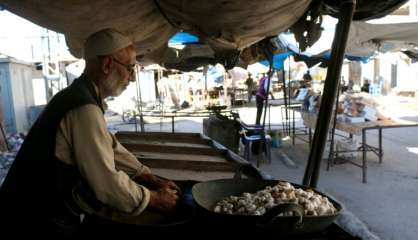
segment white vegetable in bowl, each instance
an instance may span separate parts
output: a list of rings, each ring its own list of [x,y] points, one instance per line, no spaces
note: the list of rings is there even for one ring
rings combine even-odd
[[[262,215],[271,208],[283,203],[293,203],[301,205],[304,209],[305,215],[318,216],[330,215],[334,214],[338,211],[329,200],[328,198],[317,193],[310,189],[304,190],[300,188],[296,188],[288,182],[280,181],[274,186],[269,186],[253,194],[246,192],[239,196],[230,196],[218,202],[212,210],[217,213],[221,213],[241,215]],[[290,216],[287,212],[284,216]]]

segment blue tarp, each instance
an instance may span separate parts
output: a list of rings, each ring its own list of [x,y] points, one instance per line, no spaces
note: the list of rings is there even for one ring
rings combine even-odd
[[[331,57],[331,52],[329,51],[317,55],[313,55],[308,52],[299,52],[299,48],[294,44],[284,37],[279,35],[277,39],[278,44],[282,47],[287,49],[289,51],[274,55],[273,60],[273,68],[276,70],[284,70],[284,62],[290,55],[294,56],[295,61],[304,61],[309,68],[321,62],[321,67],[327,67],[329,61]],[[345,58],[351,61],[360,61],[366,64],[369,60],[369,57],[363,57],[345,54]],[[263,60],[259,62],[265,66],[269,66],[269,62],[267,60]]]
[[[309,56],[301,54],[294,53],[293,55],[295,61],[303,61],[309,68],[321,62],[320,67],[324,67],[324,68],[328,67],[328,64],[331,58],[331,54],[328,50],[328,52],[318,55]],[[366,63],[369,61],[369,57],[362,57],[350,55],[345,55],[345,58],[351,61],[360,61],[364,63]]]
[[[184,44],[199,43],[199,39],[198,37],[186,32],[178,32],[169,39],[168,44]]]
[[[280,53],[273,56],[273,69],[278,70],[283,70],[284,68],[284,62],[288,56],[292,55],[292,52],[283,52],[285,53]],[[267,60],[263,60],[259,62],[265,66],[269,66],[269,62]]]
[[[346,53],[345,58],[351,61],[361,61],[362,63],[366,63],[368,62],[370,57],[361,56],[347,55]],[[325,53],[317,56],[323,56],[325,59],[330,60],[331,56],[331,52],[329,51],[328,51]]]
[[[299,58],[304,59],[314,58],[315,59],[321,59],[330,60],[331,50],[323,51],[321,52],[323,53],[314,53],[308,49],[304,52],[300,52],[300,51],[294,38],[290,37],[289,38],[290,33],[280,33],[276,39],[276,40],[279,46],[286,48],[294,55],[299,55]],[[345,58],[351,61],[360,61],[366,64],[371,56],[358,56],[350,54],[345,54]]]

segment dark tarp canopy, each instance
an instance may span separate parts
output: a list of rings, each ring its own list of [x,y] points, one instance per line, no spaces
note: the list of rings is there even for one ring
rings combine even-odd
[[[70,51],[75,57],[82,58],[82,46],[87,36],[95,31],[109,27],[115,28],[127,34],[134,40],[140,59],[145,62],[163,63],[166,55],[170,55],[167,45],[168,40],[178,31],[183,30],[198,36],[202,42],[207,43],[217,58],[232,55],[269,36],[274,36],[281,32],[286,30],[305,14],[312,0],[257,0],[215,0],[207,1],[185,0],[174,1],[168,0],[123,0],[113,1],[93,0],[85,1],[63,0],[58,1],[52,0],[37,1],[33,0],[0,0],[0,4],[6,9],[35,23],[55,31],[65,34]]]
[[[267,44],[260,44],[263,39],[274,37],[279,33],[289,29],[294,32],[302,49],[312,45],[321,35],[320,15],[329,13],[334,16],[338,16],[341,1],[323,0],[213,0],[209,1],[197,0],[120,0],[116,1],[96,0],[83,1],[69,0],[0,0],[0,6],[39,25],[64,34],[71,53],[78,58],[82,57],[82,46],[87,36],[96,31],[104,28],[113,27],[127,34],[134,40],[138,54],[138,60],[144,64],[153,63],[172,66],[178,68],[184,64],[187,68],[213,62],[222,63],[228,69],[236,65],[246,65],[260,60],[265,52],[259,49],[266,48]],[[359,20],[376,16],[393,11],[407,0],[370,0],[357,3],[358,12],[355,13],[355,19]],[[177,55],[167,45],[168,40],[178,31],[184,31],[198,36],[201,47],[194,46],[189,51],[199,51],[190,55],[186,54],[180,60],[172,57]]]

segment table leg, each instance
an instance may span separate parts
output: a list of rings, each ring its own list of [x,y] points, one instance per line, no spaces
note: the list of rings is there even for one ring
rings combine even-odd
[[[284,107],[280,106],[281,117],[282,123],[282,132],[284,137],[286,133],[285,130],[286,132],[284,119],[283,112],[283,108]]]
[[[308,135],[309,147],[311,147],[312,137],[312,129],[310,128],[308,128]]]
[[[291,129],[290,116],[290,110],[288,109],[286,109],[286,114],[287,118],[286,120],[288,128],[287,127],[288,131],[288,135],[289,137],[291,133]]]
[[[269,108],[268,112],[269,118],[268,117],[269,121],[269,129],[271,132],[271,106],[269,103],[268,110]]]
[[[174,133],[175,132],[174,127],[174,116],[170,117],[172,118],[172,133]]]
[[[134,120],[135,132],[138,132],[137,125],[137,115],[135,111],[134,114]]]
[[[362,152],[363,152],[362,161],[363,179],[363,183],[367,183],[367,157],[366,152],[367,154],[366,148],[367,144],[366,143],[366,131],[364,128],[362,131],[362,147],[363,145]]]
[[[330,141],[329,154],[327,162],[327,166],[326,170],[328,171],[330,167],[331,164],[335,161],[334,156],[334,150],[333,152],[334,144],[334,137],[332,136]],[[336,152],[335,155],[337,152],[336,150]]]
[[[380,128],[378,129],[379,133],[379,137],[378,135],[379,141],[379,163],[382,163],[383,152],[382,151],[382,128]]]
[[[293,110],[292,121],[293,121],[292,126],[292,144],[295,145],[295,110]]]

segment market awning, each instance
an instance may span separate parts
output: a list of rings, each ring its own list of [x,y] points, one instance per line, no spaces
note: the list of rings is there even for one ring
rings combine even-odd
[[[264,39],[272,37],[291,28],[304,43],[314,44],[316,38],[308,39],[312,36],[320,36],[320,29],[315,26],[317,17],[323,14],[331,14],[338,17],[340,1],[288,0],[216,0],[206,1],[184,0],[173,1],[169,0],[125,0],[111,1],[95,0],[85,1],[63,0],[58,1],[52,0],[0,0],[0,8],[6,9],[39,25],[61,33],[65,34],[70,51],[74,56],[79,58],[83,57],[82,46],[87,36],[94,32],[104,28],[112,27],[127,34],[134,40],[138,54],[138,60],[144,63],[168,63],[175,67],[184,64],[189,68],[201,63],[206,63],[214,60],[230,68],[239,63],[248,64],[258,61],[260,54],[256,45]],[[182,61],[165,61],[173,56],[167,45],[170,38],[179,31],[185,31],[198,37],[204,48],[214,53],[214,58],[208,58],[208,52],[199,57],[195,55]],[[397,8],[408,0],[371,0],[369,1],[360,1],[356,4],[358,11],[353,18],[358,20],[379,16]],[[310,15],[309,21],[306,14]],[[307,31],[307,36],[302,36]]]
[[[36,1],[32,0],[0,0],[0,4],[6,9],[35,23],[58,32],[64,33],[71,53],[78,58],[82,57],[82,46],[87,36],[92,33],[103,28],[112,27],[128,34],[135,42],[139,57],[145,61],[161,63],[166,53],[168,40],[177,32],[183,30],[199,37],[201,41],[207,43],[218,56],[231,54],[235,51],[243,49],[269,36],[274,36],[292,26],[307,10],[312,0],[261,0],[257,1],[249,0],[222,0],[202,1],[184,0],[180,1],[162,0],[130,0],[108,1],[97,0],[83,1],[63,0],[59,1],[51,0]]]
[[[380,24],[374,24],[362,22],[353,22],[351,25],[345,54],[345,58],[351,61],[360,61],[365,63],[373,56],[377,53],[395,52],[399,51],[414,59],[418,54],[418,23],[402,23]],[[294,55],[296,61],[304,61],[308,66],[312,66],[321,63],[321,66],[326,67],[327,63],[330,59],[330,49],[316,55],[311,55],[302,53]]]
[[[346,53],[351,55],[369,57],[375,54],[375,52],[379,52],[408,51],[417,52],[418,48],[418,23],[403,23],[381,24],[375,24],[360,22],[355,22],[351,25],[346,52]]]

